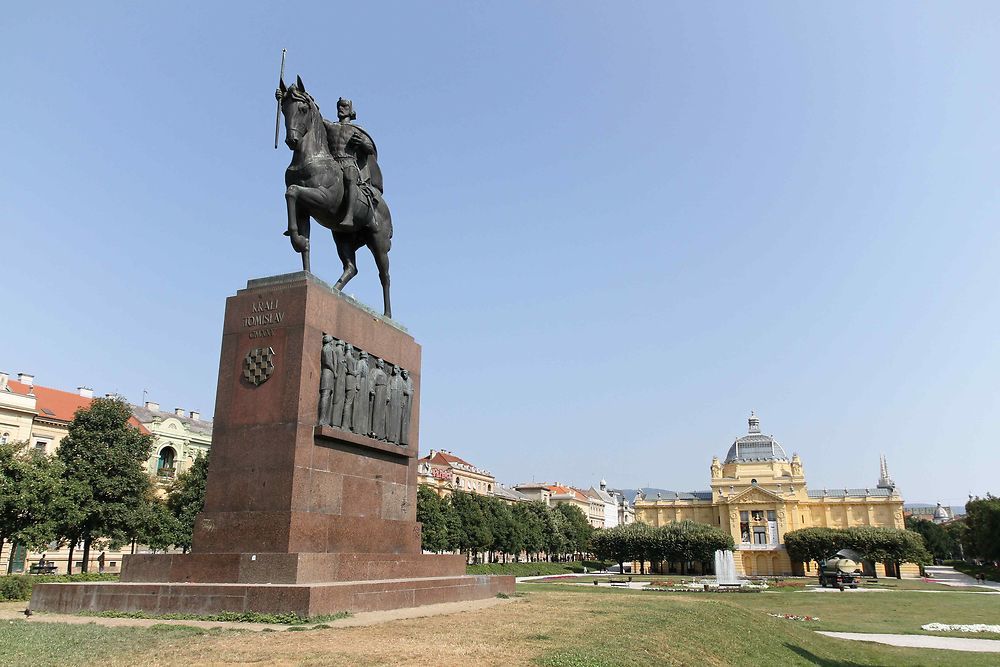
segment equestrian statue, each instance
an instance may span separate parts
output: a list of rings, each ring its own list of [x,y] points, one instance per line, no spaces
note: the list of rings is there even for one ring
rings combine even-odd
[[[337,123],[323,118],[315,101],[307,91],[300,77],[296,77],[296,83],[287,88],[282,76],[276,94],[285,123],[286,144],[294,153],[285,174],[288,226],[285,235],[289,236],[293,249],[302,255],[303,270],[310,271],[309,251],[310,219],[331,230],[344,271],[334,286],[338,291],[357,274],[356,251],[363,246],[370,248],[378,269],[383,292],[384,315],[391,318],[389,263],[388,254],[391,247],[392,229],[391,215],[383,197],[383,179],[377,160],[377,148],[371,136],[362,128],[352,122],[356,117],[351,100],[340,98],[337,104]]]

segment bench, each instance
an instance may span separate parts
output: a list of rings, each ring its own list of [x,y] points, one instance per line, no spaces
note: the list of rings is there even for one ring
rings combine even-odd
[[[47,563],[43,565],[35,564],[29,567],[29,574],[34,575],[38,575],[55,574],[57,571],[57,565],[53,563]]]

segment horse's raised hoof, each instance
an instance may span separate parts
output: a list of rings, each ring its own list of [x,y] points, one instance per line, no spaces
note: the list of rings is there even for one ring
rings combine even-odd
[[[309,239],[300,235],[292,235],[290,239],[293,248],[296,252],[301,253],[308,251],[309,247]]]

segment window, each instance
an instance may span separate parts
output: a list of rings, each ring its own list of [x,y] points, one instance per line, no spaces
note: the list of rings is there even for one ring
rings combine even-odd
[[[44,453],[47,447],[48,441],[44,440],[36,440],[34,447],[35,450]]]
[[[168,446],[163,448],[160,452],[157,463],[157,473],[163,476],[172,476],[175,469],[175,461],[176,453],[174,449]]]
[[[754,527],[753,532],[754,544],[767,544],[765,528],[761,527]]]
[[[9,432],[4,432],[0,437],[0,445],[7,444],[8,441],[10,436]]]
[[[767,513],[767,520],[770,521],[775,521],[776,519],[776,511],[774,510],[768,510]]]
[[[761,510],[754,510],[752,513],[752,519],[755,521],[762,521],[763,519],[763,511]]]

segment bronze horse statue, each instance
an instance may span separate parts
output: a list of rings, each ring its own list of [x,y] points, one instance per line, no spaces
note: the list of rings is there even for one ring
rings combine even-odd
[[[383,292],[384,315],[391,318],[389,262],[388,254],[391,247],[392,229],[391,215],[382,195],[382,178],[377,161],[377,149],[367,132],[349,122],[355,117],[350,101],[341,99],[338,105],[339,122],[333,123],[323,118],[315,101],[299,78],[288,88],[282,79],[277,94],[285,121],[286,143],[294,153],[285,174],[288,227],[287,232],[294,250],[302,255],[303,270],[310,271],[309,252],[310,219],[331,230],[344,271],[334,286],[338,291],[357,274],[356,251],[363,246],[370,248],[378,269]]]

